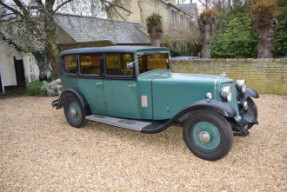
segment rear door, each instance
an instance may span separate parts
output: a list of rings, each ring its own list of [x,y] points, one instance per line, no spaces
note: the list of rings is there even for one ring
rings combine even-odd
[[[137,81],[134,74],[134,69],[127,66],[127,63],[133,62],[133,54],[127,53],[113,53],[109,54],[105,54],[105,80],[103,81],[104,89],[104,93],[106,101],[106,104],[108,115],[113,116],[127,118],[132,118],[139,119],[141,118],[139,110],[138,87]]]
[[[80,70],[78,83],[78,87],[83,95],[84,95],[88,103],[92,113],[100,114],[102,115],[106,115],[107,113],[106,102],[104,94],[104,86],[103,81],[101,75],[101,54],[91,53],[89,54],[80,54],[79,57],[79,64]]]

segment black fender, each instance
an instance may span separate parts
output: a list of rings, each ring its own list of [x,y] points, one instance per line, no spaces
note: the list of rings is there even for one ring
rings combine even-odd
[[[215,100],[201,100],[196,102],[184,109],[180,112],[177,114],[184,114],[190,111],[200,109],[207,109],[214,110],[223,115],[226,117],[235,117],[237,114],[235,110],[226,102],[223,102]]]
[[[73,95],[80,101],[81,105],[86,112],[86,114],[91,114],[90,109],[87,101],[83,94],[77,89],[75,88],[66,88],[61,94],[59,99],[52,102],[52,106],[57,108],[58,109],[62,108],[67,97],[72,94]]]
[[[157,133],[162,131],[166,129],[170,126],[175,123],[181,118],[183,117],[190,112],[196,110],[203,109],[207,109],[215,111],[221,114],[226,117],[231,118],[236,117],[237,113],[228,103],[215,100],[200,100],[188,106],[179,112],[173,117],[171,119],[167,120],[159,126],[154,129],[147,129],[143,128],[141,131],[141,132],[146,133]]]
[[[254,89],[250,88],[246,88],[246,89],[245,93],[240,94],[239,97],[240,102],[243,103],[249,98],[251,97],[254,98],[259,98],[259,95]]]

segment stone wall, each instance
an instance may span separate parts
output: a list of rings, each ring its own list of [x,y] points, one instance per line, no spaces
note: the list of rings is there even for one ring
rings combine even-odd
[[[223,71],[227,73],[228,77],[235,79],[246,79],[247,83],[247,86],[256,89],[259,93],[278,94],[282,94],[287,95],[287,59],[193,59],[191,60],[182,60],[172,61],[172,70],[175,72],[186,73],[203,74],[220,75]]]

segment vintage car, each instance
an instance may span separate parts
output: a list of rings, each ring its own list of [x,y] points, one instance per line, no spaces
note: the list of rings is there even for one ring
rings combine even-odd
[[[260,96],[252,89],[246,87],[245,80],[234,81],[223,74],[216,76],[173,73],[170,67],[170,49],[158,47],[114,46],[96,48],[82,48],[63,51],[60,55],[60,69],[61,79],[64,90],[59,99],[52,102],[52,106],[58,109],[63,107],[65,116],[70,125],[77,128],[83,127],[88,120],[95,121],[146,133],[158,133],[173,125],[179,125],[183,127],[183,139],[190,150],[200,158],[208,160],[218,160],[227,154],[231,150],[234,133],[247,135],[250,128],[257,123],[257,108],[252,99]]]

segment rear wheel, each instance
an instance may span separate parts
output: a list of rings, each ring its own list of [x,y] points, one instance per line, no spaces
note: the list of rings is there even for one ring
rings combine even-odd
[[[64,103],[64,111],[66,119],[70,125],[74,127],[79,128],[85,125],[87,121],[85,118],[86,114],[86,113],[79,100],[76,96],[72,95],[69,95],[66,99]]]
[[[214,161],[220,159],[226,155],[230,150],[232,146],[233,138],[233,134],[231,126],[228,122],[223,116],[216,112],[208,110],[199,110],[190,113],[190,117],[185,121],[183,132],[183,137],[186,144],[191,151],[197,156],[203,159],[210,160]]]

